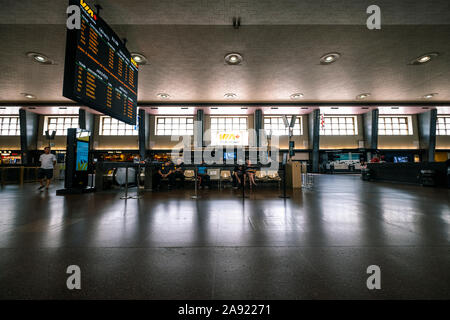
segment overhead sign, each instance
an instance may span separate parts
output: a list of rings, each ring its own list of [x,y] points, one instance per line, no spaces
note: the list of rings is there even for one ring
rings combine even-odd
[[[76,5],[80,7],[80,29],[67,30],[65,67],[64,75],[63,96],[124,122],[132,125],[136,125],[138,78],[138,66],[121,40],[101,17],[94,14],[93,7],[83,0],[70,0],[69,5]]]
[[[240,131],[237,131],[219,132],[216,133],[211,135],[211,144],[216,146],[220,145],[227,146],[225,145],[247,146],[248,144],[248,131],[244,130]]]

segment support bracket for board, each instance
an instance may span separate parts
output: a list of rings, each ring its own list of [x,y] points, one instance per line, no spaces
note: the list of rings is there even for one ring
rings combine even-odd
[[[100,16],[100,12],[103,8],[101,5],[97,4],[95,6],[97,10],[96,14],[99,18]]]
[[[127,38],[123,38],[122,41],[124,46],[126,47],[127,42]]]

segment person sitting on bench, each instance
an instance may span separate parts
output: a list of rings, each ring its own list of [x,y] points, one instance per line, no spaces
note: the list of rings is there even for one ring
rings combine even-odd
[[[174,179],[175,177],[173,174],[173,166],[170,161],[165,161],[167,162],[163,163],[157,171],[156,176],[155,174],[154,185],[156,190],[160,188],[161,183],[161,179],[162,180],[166,178],[168,179],[168,189],[170,190],[174,183]]]
[[[245,185],[245,169],[244,165],[240,164],[235,166],[233,172],[232,176],[233,182],[233,188],[236,189],[240,186],[242,185],[242,181]]]
[[[247,159],[246,162],[246,175],[248,176],[250,188],[251,190],[252,186],[254,186],[256,187],[257,185],[255,181],[256,169],[257,168],[253,167],[250,159]]]
[[[177,158],[177,162],[173,167],[173,171],[172,175],[173,173],[174,181],[180,180],[178,187],[184,188],[182,187],[184,187],[185,178],[184,173],[184,164],[181,158],[179,158],[178,160]]]
[[[203,188],[208,187],[206,188],[210,188],[210,177],[207,173],[207,168],[205,162],[203,161],[201,165],[198,168],[198,178],[200,183],[200,187]]]

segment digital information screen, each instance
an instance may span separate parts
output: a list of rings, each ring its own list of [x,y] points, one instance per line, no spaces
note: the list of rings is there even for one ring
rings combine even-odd
[[[77,139],[77,144],[76,149],[77,147],[76,160],[76,171],[87,171],[88,167],[89,153],[89,142],[78,140]]]
[[[70,0],[68,4],[79,6],[81,15],[81,29],[67,30],[66,53],[63,92],[63,96],[124,122],[132,125],[136,125],[138,75],[138,66],[122,42],[104,20],[94,14],[94,10],[83,0]]]

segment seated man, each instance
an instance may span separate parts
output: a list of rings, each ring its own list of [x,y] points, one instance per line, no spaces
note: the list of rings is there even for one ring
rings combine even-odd
[[[179,180],[180,182],[178,186],[183,188],[184,186],[185,177],[184,174],[184,163],[183,163],[181,158],[180,158],[178,159],[177,160],[177,164],[172,168],[174,169],[173,173],[174,181]]]
[[[167,178],[169,182],[168,187],[170,190],[174,183],[173,167],[170,161],[167,161],[161,165],[154,177],[154,182],[153,180],[154,185],[154,189],[158,189],[160,188],[161,180],[165,178]]]
[[[241,164],[235,166],[233,172],[232,176],[233,182],[233,188],[236,189],[240,186],[241,186],[242,182],[245,184],[245,167]]]
[[[200,180],[200,187],[202,188],[206,188],[204,187],[210,188],[210,177],[207,173],[207,168],[205,162],[201,162],[203,163],[198,167],[198,173],[197,171],[199,182]]]

